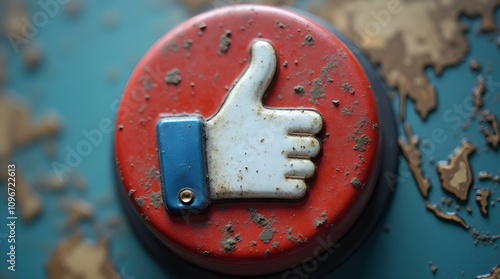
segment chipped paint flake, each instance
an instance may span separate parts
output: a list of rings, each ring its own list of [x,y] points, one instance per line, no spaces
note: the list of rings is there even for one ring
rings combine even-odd
[[[467,200],[469,189],[473,181],[471,167],[469,161],[469,155],[475,151],[475,147],[471,144],[465,141],[464,141],[461,146],[457,149],[451,157],[450,162],[442,161],[438,163],[438,170],[442,182],[442,186],[445,190],[454,194],[459,199],[463,201]]]
[[[422,158],[420,151],[418,149],[419,138],[413,134],[410,126],[407,122],[405,125],[405,130],[408,143],[404,141],[404,140],[401,136],[398,141],[404,156],[408,163],[410,169],[416,181],[418,187],[422,195],[427,198],[431,185],[429,179],[425,177],[421,168]]]
[[[445,220],[454,222],[459,224],[467,230],[469,230],[470,226],[464,221],[465,220],[456,214],[457,213],[451,212],[446,212],[446,213],[440,210],[437,206],[437,205],[427,202],[426,204],[426,208],[434,213],[437,217],[442,219]]]

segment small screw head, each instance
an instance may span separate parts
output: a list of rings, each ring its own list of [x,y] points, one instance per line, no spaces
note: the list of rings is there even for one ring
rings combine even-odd
[[[179,195],[179,199],[183,204],[187,204],[191,203],[194,199],[194,192],[190,189],[184,189],[180,191]]]

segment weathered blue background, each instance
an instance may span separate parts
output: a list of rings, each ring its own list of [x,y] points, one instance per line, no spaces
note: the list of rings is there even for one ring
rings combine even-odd
[[[23,69],[20,56],[12,53],[6,42],[1,42],[8,48],[10,80],[8,86],[12,91],[32,101],[33,107],[37,113],[52,109],[59,113],[64,122],[65,131],[58,141],[59,154],[63,160],[66,146],[76,148],[77,143],[85,138],[81,131],[96,129],[103,118],[115,119],[115,110],[113,105],[120,97],[133,67],[153,43],[172,28],[192,16],[182,3],[170,1],[93,1],[84,1],[82,13],[76,17],[70,17],[62,11],[50,19],[47,25],[39,29],[34,40],[43,47],[42,69],[30,74]],[[453,224],[443,222],[425,209],[425,204],[411,176],[406,161],[401,161],[399,182],[393,199],[381,223],[391,228],[385,233],[380,226],[358,252],[339,268],[330,274],[327,278],[469,278],[489,272],[491,268],[500,263],[500,252],[498,248],[475,245],[471,233]],[[473,119],[471,127],[465,130],[455,129],[443,117],[446,111],[470,97],[477,75],[469,69],[469,60],[475,57],[482,65],[489,89],[484,101],[486,108],[500,116],[500,51],[495,42],[496,37],[474,33],[481,19],[462,18],[462,22],[471,26],[468,36],[471,50],[464,62],[446,70],[439,78],[430,68],[426,73],[439,92],[438,109],[431,114],[427,121],[422,121],[415,111],[412,102],[408,101],[407,117],[417,135],[429,144],[429,148],[422,147],[424,154],[423,170],[430,178],[433,186],[428,199],[438,204],[443,196],[448,196],[441,188],[435,166],[430,164],[428,159],[445,160],[458,145],[464,136],[479,148],[470,160],[474,173],[485,170],[498,174],[500,167],[499,153],[485,149],[485,139],[478,129],[478,121]],[[77,197],[92,201],[98,214],[94,223],[82,226],[88,239],[97,239],[95,224],[103,226],[109,216],[121,215],[121,211],[115,195],[111,160],[112,134],[106,134],[104,140],[93,148],[93,152],[83,159],[78,169],[88,180],[88,189],[83,194],[70,187],[62,194],[43,193],[45,209],[41,218],[29,225],[20,224],[17,231],[18,247],[18,265],[15,274],[6,271],[3,238],[0,278],[46,278],[46,264],[57,242],[68,235],[63,228],[67,213],[59,208],[57,200],[63,197]],[[118,271],[126,278],[173,278],[154,263],[127,226],[123,225],[113,232],[111,240],[111,257]],[[474,212],[469,216],[463,207],[460,212],[475,229],[500,235],[500,204],[490,208],[489,218],[485,219],[480,215],[471,189],[468,201]],[[17,160],[31,180],[39,173],[51,172],[50,163],[43,155],[39,145],[17,153]],[[445,142],[433,145],[431,134],[434,128],[443,128],[448,136]],[[2,190],[0,197],[0,220],[6,220],[6,193]],[[109,14],[118,16],[118,24],[113,28],[106,28],[103,22]],[[475,185],[495,190],[499,187],[491,182],[480,182],[475,175]],[[430,270],[429,260],[440,267],[434,276]],[[35,12],[41,8],[33,1],[30,8]],[[306,1],[298,1],[301,8],[307,8]],[[116,82],[109,79],[109,75],[117,76]],[[500,14],[497,10],[497,22],[500,27]],[[489,75],[484,69],[489,66],[492,70]],[[397,94],[393,104],[397,112]]]

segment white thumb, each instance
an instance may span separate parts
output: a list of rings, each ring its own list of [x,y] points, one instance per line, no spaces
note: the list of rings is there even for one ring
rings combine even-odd
[[[251,60],[249,66],[228,94],[226,100],[222,106],[224,107],[243,108],[258,106],[262,106],[262,98],[270,85],[275,75],[277,62],[275,50],[269,42],[263,41],[256,41],[251,48]]]

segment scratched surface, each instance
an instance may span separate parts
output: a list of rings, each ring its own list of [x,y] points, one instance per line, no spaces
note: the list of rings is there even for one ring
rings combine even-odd
[[[79,142],[86,139],[84,131],[99,129],[101,121],[114,121],[117,102],[136,63],[152,44],[166,32],[192,15],[185,6],[177,2],[148,0],[123,3],[116,1],[85,1],[79,15],[71,16],[62,9],[49,18],[45,26],[38,28],[33,40],[38,43],[42,54],[40,69],[27,73],[21,56],[13,53],[6,40],[1,41],[7,55],[8,80],[5,88],[29,101],[35,115],[51,110],[57,111],[64,124],[64,131],[57,140],[58,161],[63,162],[70,148],[75,149]],[[48,265],[59,242],[72,236],[76,230],[90,240],[95,241],[109,237],[109,256],[117,272],[124,278],[176,278],[167,271],[175,266],[160,267],[150,257],[127,225],[115,196],[112,163],[112,133],[102,131],[103,137],[92,145],[92,151],[76,163],[75,171],[83,175],[87,182],[86,190],[80,191],[75,183],[68,183],[62,191],[45,191],[35,188],[43,200],[43,213],[29,225],[19,220],[17,230],[17,261],[15,274],[6,270],[5,228],[0,229],[1,253],[0,278],[48,278]],[[487,273],[496,265],[500,264],[500,250],[494,245],[475,244],[472,231],[466,231],[459,225],[442,221],[425,208],[425,202],[416,185],[405,160],[401,157],[400,174],[395,195],[379,227],[357,253],[336,270],[326,276],[329,278],[470,278]],[[462,18],[461,22],[470,26],[466,37],[470,44],[470,52],[464,61],[437,76],[433,70],[426,70],[426,76],[439,91],[437,108],[424,122],[414,109],[407,109],[407,121],[420,139],[420,150],[423,156],[422,167],[432,185],[427,199],[446,211],[455,211],[456,200],[449,206],[441,204],[441,198],[453,196],[441,188],[437,161],[446,160],[461,143],[464,137],[478,149],[470,158],[474,185],[492,190],[490,201],[498,201],[498,183],[478,180],[478,171],[487,171],[496,175],[500,173],[499,153],[487,147],[486,140],[480,131],[478,118],[471,118],[469,105],[478,74],[470,69],[469,60],[476,59],[482,66],[481,74],[485,77],[487,91],[483,97],[484,107],[498,116],[500,111],[500,50],[496,42],[498,34],[491,36],[474,32],[482,24],[479,18]],[[488,218],[482,216],[475,200],[475,189],[470,189],[467,204],[472,208],[472,215],[466,212],[464,203],[460,203],[459,213],[472,228],[492,234],[500,234],[500,203],[489,207]],[[17,151],[14,158],[29,181],[34,182],[39,176],[53,171],[51,164],[54,160],[43,155],[43,145],[37,144],[29,148]],[[85,200],[91,203],[95,212],[92,220],[82,220],[77,227],[68,225],[69,212],[60,201],[72,199]],[[0,220],[6,220],[6,190],[1,185]],[[30,6],[33,13],[42,9],[34,2]],[[431,270],[430,261],[438,268],[434,275]],[[395,109],[400,104],[397,93],[394,100]],[[496,22],[500,27],[500,13],[497,9]],[[299,7],[306,8],[305,1],[297,1]],[[406,102],[408,107],[415,105],[410,101]]]

